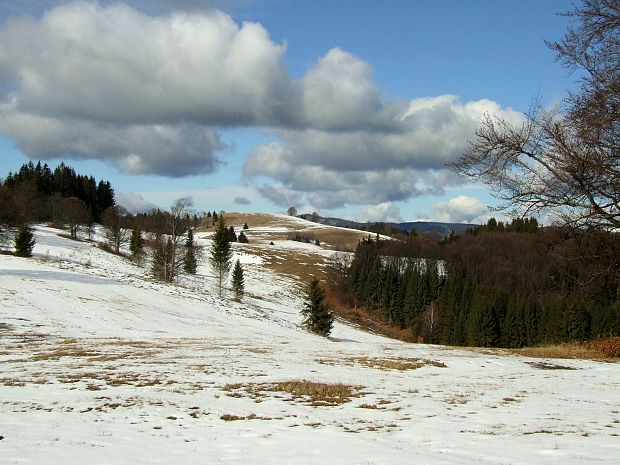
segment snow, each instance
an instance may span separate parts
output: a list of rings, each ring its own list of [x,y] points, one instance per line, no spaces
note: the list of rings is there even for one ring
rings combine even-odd
[[[620,457],[620,364],[582,360],[545,360],[571,369],[542,370],[531,364],[532,359],[485,350],[469,350],[397,342],[336,322],[331,340],[309,334],[299,328],[302,299],[293,280],[265,268],[260,257],[234,249],[246,271],[247,296],[242,303],[217,298],[214,276],[204,259],[197,276],[184,276],[176,285],[152,282],[146,269],[85,242],[76,242],[58,236],[55,229],[38,227],[33,260],[0,255],[0,437],[0,464],[157,464],[164,463],[411,464],[617,464]],[[332,406],[311,405],[305,399],[270,390],[274,383],[300,380],[361,386],[350,401]],[[425,361],[418,369],[381,369],[384,361]]]

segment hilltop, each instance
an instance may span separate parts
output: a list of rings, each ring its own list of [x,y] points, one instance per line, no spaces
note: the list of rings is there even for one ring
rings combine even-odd
[[[253,463],[424,463],[428,464],[557,463],[614,463],[618,455],[620,365],[584,360],[535,360],[496,350],[470,350],[404,343],[369,334],[337,320],[330,340],[309,334],[300,328],[301,282],[277,270],[293,260],[300,266],[312,257],[319,263],[333,250],[328,235],[340,238],[341,232],[287,217],[230,214],[228,220],[237,227],[247,221],[250,244],[233,244],[235,255],[245,266],[248,295],[242,303],[217,298],[214,275],[203,259],[196,276],[182,276],[176,284],[153,282],[146,270],[125,258],[105,252],[92,243],[70,240],[59,230],[44,226],[36,227],[37,242],[32,260],[0,255],[2,318],[0,325],[0,418],[1,451],[4,462],[65,464],[246,462],[250,456]],[[322,246],[286,240],[288,232],[312,230],[323,238]],[[209,248],[211,232],[208,227],[195,233],[199,245]]]

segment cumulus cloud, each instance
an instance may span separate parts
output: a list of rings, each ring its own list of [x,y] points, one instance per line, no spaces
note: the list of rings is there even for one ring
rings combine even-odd
[[[442,194],[445,188],[462,184],[463,180],[446,168],[446,164],[456,159],[466,147],[467,140],[472,137],[481,117],[486,114],[495,114],[516,122],[520,117],[515,111],[502,109],[497,103],[487,100],[462,103],[454,96],[447,95],[431,98],[414,99],[401,109],[402,113],[394,120],[391,130],[362,128],[354,130],[285,129],[278,131],[281,141],[263,145],[250,152],[244,167],[244,175],[249,178],[264,176],[274,179],[291,191],[307,194],[309,202],[319,208],[341,207],[345,204],[361,204],[399,201],[426,194]]]
[[[215,152],[223,148],[216,130],[208,128],[236,125],[264,125],[281,119],[290,106],[281,104],[292,83],[281,64],[284,47],[271,41],[268,32],[257,23],[236,24],[229,15],[215,11],[199,14],[176,13],[166,16],[151,17],[122,4],[103,7],[95,3],[77,2],[58,6],[44,13],[40,19],[23,17],[10,19],[0,30],[0,89],[5,89],[0,108],[0,132],[13,140],[30,157],[52,157],[95,158],[116,163],[128,172],[179,176],[213,171],[218,164]]]
[[[144,199],[142,195],[134,193],[121,193],[117,192],[115,195],[116,203],[126,208],[130,213],[134,214],[148,212],[158,207],[155,204]]]
[[[234,199],[234,203],[240,205],[250,205],[251,203],[251,202],[248,198],[244,197],[237,197]]]
[[[361,222],[402,222],[403,220],[399,207],[389,202],[385,202],[379,204],[360,208],[358,216]]]
[[[435,218],[439,221],[457,223],[477,223],[479,218],[488,208],[476,198],[468,196],[459,196],[449,199],[448,201],[436,204],[433,208],[435,214]]]
[[[12,18],[0,27],[0,133],[11,138],[31,158],[97,159],[113,163],[125,172],[174,176],[208,173],[217,169],[224,146],[218,132],[225,127],[263,127],[272,130],[277,140],[249,151],[242,174],[266,198],[280,206],[309,205],[322,210],[348,205],[388,204],[426,194],[441,194],[445,188],[463,182],[444,167],[461,153],[484,113],[496,114],[515,122],[520,116],[490,100],[463,102],[453,95],[387,101],[374,81],[371,64],[339,47],[326,51],[299,80],[291,77],[284,65],[285,44],[275,43],[262,25],[252,22],[236,23],[228,14],[202,8],[215,4],[209,0],[183,0],[185,11],[151,16],[123,4],[71,3],[55,6],[36,18]],[[158,0],[159,6],[179,3]]]

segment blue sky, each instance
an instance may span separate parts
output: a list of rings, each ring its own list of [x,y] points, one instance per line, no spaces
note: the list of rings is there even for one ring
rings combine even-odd
[[[81,172],[111,180],[119,200],[133,206],[154,204],[165,209],[176,198],[191,194],[198,210],[286,211],[287,206],[361,220],[407,220],[480,221],[489,215],[485,206],[496,203],[484,186],[471,185],[445,168],[464,148],[482,114],[491,113],[518,123],[520,112],[527,111],[536,96],[543,105],[558,104],[576,79],[558,64],[543,41],[561,39],[569,20],[556,14],[571,9],[570,1],[421,1],[283,0],[78,2],[11,0],[0,2],[0,173],[14,170],[29,159],[58,163],[62,159]]]

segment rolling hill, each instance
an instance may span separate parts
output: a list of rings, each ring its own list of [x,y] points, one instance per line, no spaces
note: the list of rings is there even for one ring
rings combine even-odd
[[[245,268],[247,296],[238,304],[228,295],[218,300],[214,276],[205,259],[213,228],[205,227],[195,235],[204,252],[197,274],[167,285],[150,279],[147,267],[102,250],[93,243],[66,239],[60,230],[38,225],[33,259],[0,255],[0,453],[2,463],[61,464],[199,463],[380,464],[416,463],[435,464],[567,464],[616,463],[620,450],[620,365],[586,360],[536,360],[496,350],[474,350],[404,343],[367,333],[338,320],[329,339],[309,334],[300,327],[303,277],[286,271],[288,265],[307,274],[318,272],[338,242],[355,242],[358,233],[274,215],[227,214],[227,221],[238,229],[247,221],[249,244],[234,244],[234,252]],[[322,239],[320,246],[287,240],[289,232],[312,232]]]

